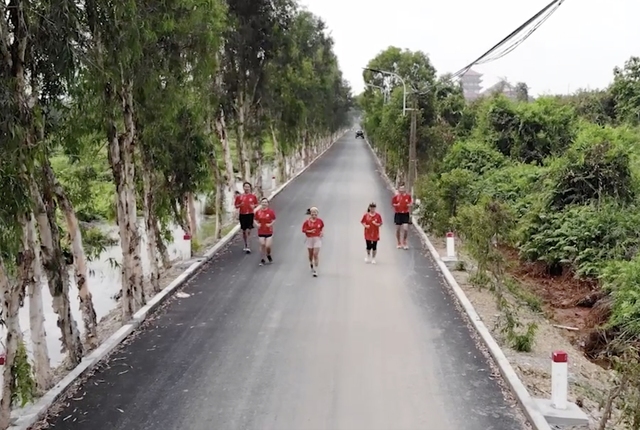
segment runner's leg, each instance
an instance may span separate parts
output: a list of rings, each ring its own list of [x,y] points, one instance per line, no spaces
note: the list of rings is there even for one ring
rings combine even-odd
[[[371,246],[372,242],[368,240],[365,240],[366,244],[366,250],[367,254],[365,258],[365,263],[368,263],[371,257],[371,252],[372,248]]]
[[[265,244],[265,248],[266,256],[268,261],[271,262],[273,261],[271,254],[272,243],[273,237],[271,236],[267,238],[266,239]]]
[[[375,260],[377,253],[377,241],[372,241],[371,244],[371,263],[374,264],[375,264]]]
[[[319,257],[320,247],[316,247],[312,249],[314,262],[314,265],[317,269],[319,266]]]
[[[266,242],[267,238],[261,237],[259,237],[260,249],[261,261],[261,265],[265,264],[266,250]]]
[[[408,237],[408,230],[409,226],[408,222],[402,225],[403,232],[403,241],[404,249],[408,249],[408,245],[407,241]]]
[[[309,247],[307,247],[308,253],[308,258],[311,270],[315,269],[314,268],[313,260],[314,262],[313,248]]]

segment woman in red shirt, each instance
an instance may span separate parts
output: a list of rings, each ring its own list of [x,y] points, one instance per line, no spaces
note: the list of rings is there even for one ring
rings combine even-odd
[[[317,269],[319,262],[319,254],[322,242],[324,223],[318,216],[318,208],[314,207],[307,210],[309,217],[302,225],[302,231],[306,236],[306,246],[308,250],[308,257],[313,277],[317,277]]]
[[[375,260],[377,252],[377,244],[380,239],[380,226],[383,224],[382,219],[380,214],[376,212],[376,204],[372,202],[369,205],[367,211],[363,216],[361,222],[365,230],[364,231],[366,246],[366,250],[367,254],[365,258],[365,262],[375,264]]]
[[[264,265],[266,263],[265,258],[269,263],[273,263],[271,253],[273,230],[273,224],[276,219],[275,212],[269,208],[269,201],[266,197],[261,199],[260,206],[256,211],[254,217],[254,223],[258,230],[257,230],[260,245],[261,255],[261,260],[260,265]]]

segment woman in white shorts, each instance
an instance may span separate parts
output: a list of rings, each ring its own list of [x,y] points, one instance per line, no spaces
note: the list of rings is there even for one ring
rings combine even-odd
[[[302,224],[302,231],[306,236],[305,244],[308,250],[308,258],[313,277],[318,277],[317,270],[319,263],[319,254],[322,242],[324,223],[318,216],[318,210],[315,206],[307,210],[308,219]]]

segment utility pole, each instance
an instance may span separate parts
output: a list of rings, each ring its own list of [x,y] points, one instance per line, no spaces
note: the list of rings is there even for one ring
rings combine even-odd
[[[418,112],[416,99],[414,96],[411,111],[410,133],[409,144],[409,163],[407,187],[413,200],[414,197],[414,184],[417,178],[417,112]]]

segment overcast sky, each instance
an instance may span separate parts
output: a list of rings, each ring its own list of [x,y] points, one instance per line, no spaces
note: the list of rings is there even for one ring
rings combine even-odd
[[[330,30],[343,73],[350,82],[356,94],[363,90],[362,69],[377,53],[391,45],[427,53],[439,74],[456,71],[475,59],[545,6],[551,0],[446,0],[441,2],[424,0],[300,0],[309,10],[323,18]],[[494,62],[475,67],[474,70],[484,74],[485,88],[504,76],[512,83],[523,81],[529,85],[531,95],[572,92],[580,88],[602,88],[611,81],[613,68],[624,63],[631,55],[640,56],[640,0],[565,0],[556,12],[528,39],[513,52]]]

